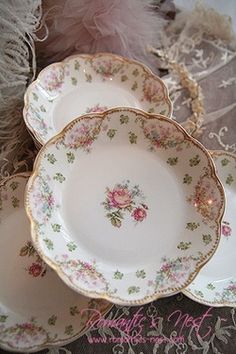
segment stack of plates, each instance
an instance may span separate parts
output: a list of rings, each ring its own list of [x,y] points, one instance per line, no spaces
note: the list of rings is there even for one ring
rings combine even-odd
[[[87,322],[93,312],[84,309],[96,309],[104,315],[110,308],[112,303],[124,305],[139,305],[182,291],[188,296],[200,302],[217,306],[235,306],[236,288],[232,265],[234,261],[235,228],[233,214],[235,210],[236,157],[222,152],[209,152],[177,123],[171,120],[172,106],[164,83],[140,63],[109,54],[72,56],[61,63],[52,64],[41,72],[38,78],[28,89],[25,96],[24,119],[40,150],[35,162],[33,173],[13,176],[3,181],[0,187],[0,231],[1,256],[0,279],[2,284],[0,294],[0,346],[8,350],[33,351],[53,345],[64,344],[83,334],[88,327]],[[225,199],[224,186],[226,191],[227,206],[224,218]]]

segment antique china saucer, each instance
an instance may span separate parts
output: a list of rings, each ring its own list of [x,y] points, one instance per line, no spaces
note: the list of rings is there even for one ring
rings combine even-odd
[[[66,286],[52,269],[46,265],[33,248],[30,237],[30,227],[24,208],[24,193],[29,174],[24,173],[13,176],[5,180],[0,187],[0,284],[0,348],[12,351],[29,352],[37,351],[47,347],[66,344],[74,340],[85,332],[86,322],[91,314],[87,309],[96,308],[103,314],[112,306],[103,300],[92,300],[76,293]]]
[[[170,117],[172,113],[172,105],[168,95],[167,88],[161,79],[153,74],[149,69],[138,62],[134,61],[112,54],[97,54],[93,55],[77,55],[70,57],[59,63],[55,63],[50,65],[41,71],[36,81],[33,82],[26,91],[25,98],[24,118],[28,128],[33,134],[38,142],[43,145],[52,137],[61,131],[67,123],[83,114],[93,112],[101,112],[110,108],[121,106],[137,107],[151,113],[160,113]]]
[[[134,109],[118,108],[107,111],[102,114],[89,114],[68,124],[62,132],[52,139],[41,149],[35,163],[33,175],[29,180],[26,191],[26,209],[31,222],[31,234],[35,246],[42,257],[71,288],[87,296],[105,298],[114,303],[126,305],[140,305],[181,290],[189,284],[202,266],[206,263],[213,254],[218,244],[220,235],[220,224],[224,209],[224,191],[215,173],[214,165],[208,152],[201,144],[187,134],[180,125],[161,115],[153,115]]]
[[[220,244],[214,256],[204,268],[199,273],[195,279],[183,293],[187,296],[196,301],[211,306],[236,306],[236,278],[235,274],[236,254],[236,171],[236,155],[222,151],[215,151],[212,154],[216,167],[218,175],[224,186],[226,194],[226,211],[223,219]]]

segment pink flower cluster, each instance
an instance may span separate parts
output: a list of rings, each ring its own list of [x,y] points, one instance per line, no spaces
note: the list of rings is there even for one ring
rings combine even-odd
[[[122,188],[115,188],[111,191],[108,194],[109,203],[111,207],[116,208],[123,209],[128,207],[131,206],[132,202],[132,196],[128,189],[124,188],[120,187]],[[142,204],[142,207],[136,207],[133,211],[131,215],[134,219],[136,221],[142,222],[146,217],[147,215],[146,209],[147,211],[148,207],[146,205]]]
[[[224,223],[226,224],[222,225],[222,234],[227,237],[231,236],[232,230],[231,228],[228,224]]]
[[[33,277],[37,277],[41,275],[42,272],[43,274],[43,268],[41,264],[37,263],[32,263],[32,264],[29,268],[28,270],[29,274],[33,276]]]
[[[133,213],[131,215],[135,220],[140,222],[144,220],[146,218],[147,214],[146,210],[143,208],[139,207],[135,209],[134,209]]]
[[[145,81],[143,89],[144,97],[145,100],[149,102],[158,102],[162,100],[164,96],[164,93],[161,86],[159,82],[154,80],[153,78],[150,78]]]
[[[111,207],[120,208],[120,209],[128,207],[131,204],[132,200],[131,194],[127,188],[114,188],[113,190],[108,193],[109,205],[110,203]]]

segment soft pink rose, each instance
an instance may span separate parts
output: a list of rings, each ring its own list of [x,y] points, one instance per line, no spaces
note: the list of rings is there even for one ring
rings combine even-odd
[[[144,220],[146,218],[147,214],[146,210],[143,208],[137,207],[139,208],[137,208],[133,211],[132,216],[136,221],[140,221],[140,222]]]
[[[236,291],[236,285],[232,284],[233,285],[229,285],[227,289],[232,291]]]
[[[52,194],[49,194],[48,199],[47,199],[49,207],[52,207],[53,206],[55,202],[54,198]]]
[[[222,228],[222,234],[227,237],[230,236],[231,236],[231,231],[232,231],[230,227],[231,226],[223,225]]]
[[[114,189],[114,190],[109,192],[108,195],[109,200],[110,204],[112,207],[125,208],[131,204],[132,197],[131,196],[127,188],[121,188],[119,189]]]
[[[87,109],[86,112],[86,113],[101,112],[102,112],[108,109],[108,107],[104,106],[99,106],[99,104],[96,105],[92,107]]]
[[[162,265],[161,270],[161,271],[166,272],[168,272],[170,270],[171,266],[167,263],[166,263]]]
[[[37,277],[41,274],[42,270],[42,266],[41,265],[37,263],[33,263],[29,268],[29,274],[35,277]]]
[[[31,323],[22,323],[24,324],[20,324],[19,327],[26,330],[28,329],[29,330],[33,330],[34,328],[33,324]]]

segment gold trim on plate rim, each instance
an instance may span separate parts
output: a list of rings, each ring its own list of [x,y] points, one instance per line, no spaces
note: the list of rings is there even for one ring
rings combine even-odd
[[[160,298],[170,296],[182,291],[184,289],[192,282],[204,265],[208,262],[215,252],[219,244],[221,231],[221,222],[224,214],[225,206],[225,195],[223,186],[217,175],[215,166],[209,153],[205,147],[198,141],[186,132],[186,130],[176,122],[169,118],[159,114],[151,114],[138,109],[123,107],[116,108],[112,108],[101,113],[91,113],[83,115],[69,123],[61,132],[49,140],[42,148],[36,158],[33,169],[33,172],[26,186],[25,199],[25,208],[31,224],[31,235],[35,248],[41,257],[50,267],[54,269],[63,281],[71,288],[75,291],[79,292],[85,296],[96,298],[101,298],[111,302],[115,301],[114,303],[118,305],[133,306],[143,305]],[[116,296],[110,296],[105,293],[99,293],[95,291],[87,291],[74,285],[69,278],[58,265],[45,255],[43,253],[38,241],[38,236],[29,204],[29,194],[34,180],[37,176],[39,164],[44,155],[44,151],[52,144],[63,137],[66,132],[74,126],[77,122],[86,118],[90,118],[92,119],[97,117],[104,118],[111,113],[116,112],[124,112],[127,111],[141,116],[146,119],[154,119],[167,121],[173,125],[184,134],[186,140],[189,140],[203,152],[207,158],[211,173],[211,176],[215,182],[221,196],[221,206],[220,206],[216,222],[216,241],[212,247],[213,249],[200,259],[200,260],[196,265],[196,270],[190,274],[188,279],[181,288],[171,288],[172,292],[163,295],[163,296],[155,294],[146,296],[141,300],[134,300],[126,301]],[[164,291],[159,291],[160,293]]]
[[[27,348],[28,349],[22,348],[20,349],[0,340],[0,350],[1,348],[10,352],[20,352],[31,353],[35,352],[60,345],[66,345],[76,340],[86,333],[89,329],[86,325],[79,331],[79,332],[74,334],[69,338],[65,340],[58,340],[47,342],[44,343],[39,345]],[[15,178],[21,177],[26,179],[29,180],[30,175],[31,177],[31,172],[22,172],[3,178],[0,182],[0,198],[1,196],[1,192],[3,187],[10,181]],[[104,311],[101,312],[101,315],[105,316],[112,308],[113,306],[114,305],[108,302],[107,307]]]
[[[32,82],[28,87],[24,95],[24,102],[23,117],[26,125],[29,130],[34,136],[37,142],[42,146],[45,144],[37,132],[27,119],[27,115],[29,104],[29,95],[32,88],[38,84],[43,73],[52,67],[56,65],[64,64],[75,58],[89,59],[106,56],[110,57],[123,63],[134,64],[139,66],[146,74],[155,78],[161,85],[165,96],[163,100],[168,106],[169,110],[168,114],[171,118],[173,111],[173,105],[170,99],[168,89],[166,85],[162,79],[155,74],[154,74],[152,70],[142,63],[138,61],[129,59],[112,53],[100,52],[102,53],[90,54],[75,54],[70,56],[66,58],[60,62],[56,62],[49,65],[39,72],[37,79]],[[144,110],[140,109],[140,111],[146,112]]]

